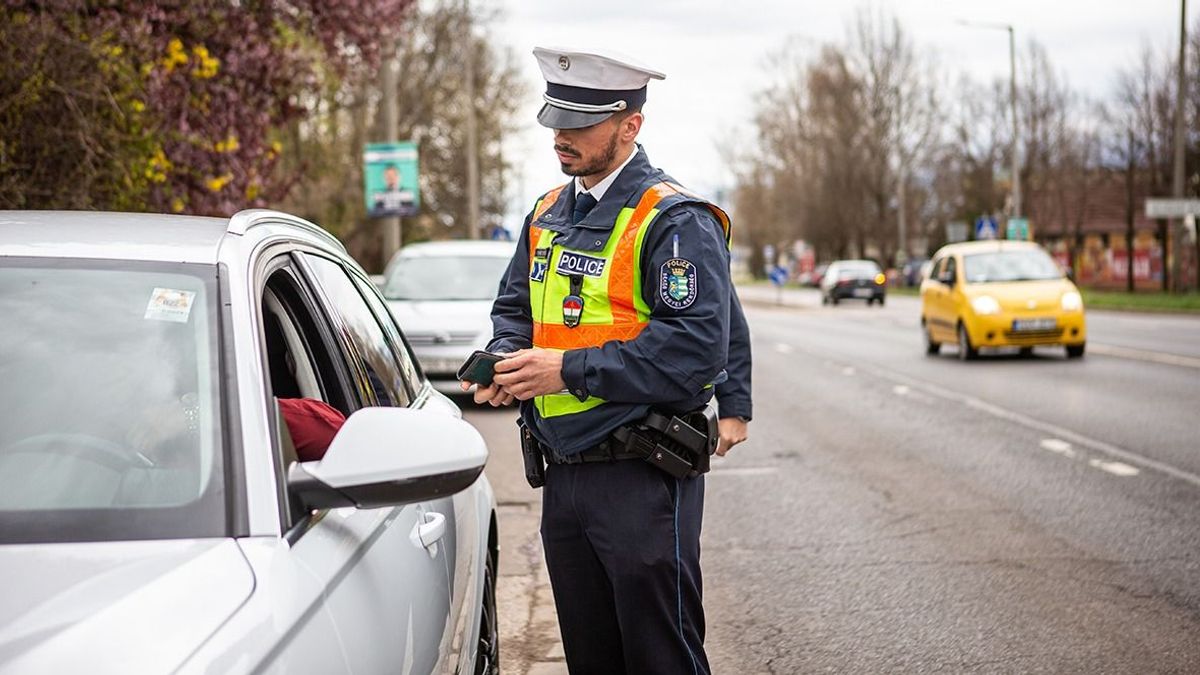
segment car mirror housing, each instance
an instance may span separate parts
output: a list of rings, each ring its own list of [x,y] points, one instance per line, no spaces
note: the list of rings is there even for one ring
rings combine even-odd
[[[444,413],[400,408],[372,407],[358,410],[350,416],[334,438],[324,457],[318,461],[295,463],[288,468],[288,486],[308,509],[344,507],[374,508],[407,504],[452,495],[472,485],[483,470],[488,454],[484,440],[470,424]]]

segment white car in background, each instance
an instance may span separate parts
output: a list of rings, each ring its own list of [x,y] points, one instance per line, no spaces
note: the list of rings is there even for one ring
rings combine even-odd
[[[384,296],[401,326],[425,374],[438,390],[449,393],[461,393],[456,377],[457,370],[474,350],[484,349],[492,336],[491,309],[501,281],[515,250],[514,242],[459,240],[410,244],[398,251],[388,264],[380,284]]]
[[[336,239],[315,225],[283,213],[251,209],[227,219],[119,213],[0,212],[0,546],[0,673],[448,673],[493,675],[499,671],[495,590],[498,551],[494,493],[483,474],[487,445],[451,400],[435,392],[415,367],[398,328],[369,279]],[[346,417],[339,431],[319,438],[280,401],[326,405],[329,417]]]

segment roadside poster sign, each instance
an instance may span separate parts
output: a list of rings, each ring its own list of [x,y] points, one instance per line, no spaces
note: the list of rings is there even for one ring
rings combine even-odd
[[[1188,215],[1200,215],[1200,199],[1148,198],[1145,203],[1145,214],[1147,218],[1182,218]]]
[[[965,222],[951,222],[946,224],[945,229],[947,243],[956,243],[968,240],[968,224]]]
[[[1006,230],[1006,239],[1011,240],[1021,240],[1025,241],[1030,239],[1029,222],[1027,218],[1009,218]]]
[[[980,216],[975,223],[975,240],[993,240],[998,238],[999,231],[995,220],[989,216]]]
[[[369,217],[414,216],[420,208],[418,151],[416,143],[407,141],[395,143],[371,143],[364,147],[364,189],[365,203]]]

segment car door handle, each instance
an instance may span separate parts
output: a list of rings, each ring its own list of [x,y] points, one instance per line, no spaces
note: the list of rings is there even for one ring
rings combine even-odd
[[[414,528],[412,535],[414,542],[428,549],[438,542],[445,535],[446,524],[444,515],[436,512],[426,512],[421,515],[421,521]]]

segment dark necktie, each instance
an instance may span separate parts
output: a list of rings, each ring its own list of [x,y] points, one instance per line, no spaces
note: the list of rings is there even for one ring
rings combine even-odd
[[[593,207],[597,204],[597,200],[590,193],[584,192],[576,195],[576,201],[572,215],[572,223],[576,224],[583,220]]]

